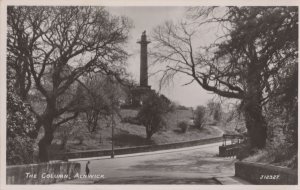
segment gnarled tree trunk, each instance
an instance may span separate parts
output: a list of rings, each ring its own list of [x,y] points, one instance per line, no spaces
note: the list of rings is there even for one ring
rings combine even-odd
[[[54,131],[53,127],[54,113],[53,109],[47,107],[45,113],[43,117],[42,116],[43,120],[41,121],[44,129],[44,135],[38,144],[39,150],[39,161],[42,162],[48,162],[49,160],[49,147],[54,137]]]
[[[250,64],[248,69],[249,72],[247,78],[247,86],[246,95],[243,101],[243,108],[245,119],[246,125],[250,139],[250,144],[252,148],[258,148],[260,149],[265,147],[267,135],[267,125],[265,119],[263,115],[261,102],[262,98],[261,81],[261,76],[259,70],[259,65],[257,64]]]
[[[39,148],[39,158],[40,162],[48,162],[49,160],[49,153],[48,155],[49,147],[54,137],[53,135],[52,124],[48,123],[44,125],[45,132],[43,137],[39,142],[38,144]]]
[[[266,143],[267,133],[267,128],[266,124],[265,119],[262,113],[262,109],[260,105],[255,102],[248,102],[244,109],[244,114],[245,118],[246,126],[248,130],[248,134],[250,138],[250,144],[252,148],[259,148],[259,149],[264,147]]]

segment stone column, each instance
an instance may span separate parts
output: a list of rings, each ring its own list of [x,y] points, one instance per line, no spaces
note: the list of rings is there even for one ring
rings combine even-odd
[[[141,39],[141,40],[137,42],[137,43],[141,44],[140,61],[140,86],[144,87],[148,87],[148,74],[147,69],[148,71],[147,56],[147,46],[150,42],[151,41],[147,41],[146,32],[145,30],[142,34]]]

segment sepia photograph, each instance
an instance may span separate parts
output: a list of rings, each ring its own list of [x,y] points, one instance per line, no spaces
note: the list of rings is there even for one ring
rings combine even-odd
[[[288,185],[297,187],[298,183],[298,43],[299,39],[298,18],[299,6],[171,6],[157,6],[56,5],[8,5],[4,7],[6,18],[2,20],[4,28],[0,28],[7,37],[0,43],[4,46],[6,89],[2,89],[6,104],[5,127],[1,133],[6,142],[0,147],[5,149],[4,164],[6,187],[17,185],[92,185],[100,188],[104,185],[182,185],[198,187],[198,185]]]

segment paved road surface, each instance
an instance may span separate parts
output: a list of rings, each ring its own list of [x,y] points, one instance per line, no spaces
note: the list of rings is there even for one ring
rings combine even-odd
[[[64,182],[67,183],[78,183],[121,184],[219,184],[213,177],[223,177],[234,176],[234,162],[237,161],[233,158],[225,158],[217,157],[218,151],[218,146],[222,143],[215,143],[211,144],[203,145],[192,147],[159,151],[116,156],[113,160],[108,157],[93,158],[77,160],[75,161],[81,163],[81,174],[85,174],[85,165],[88,159],[90,162],[90,166],[91,174],[95,174],[104,175],[105,179],[83,179]]]

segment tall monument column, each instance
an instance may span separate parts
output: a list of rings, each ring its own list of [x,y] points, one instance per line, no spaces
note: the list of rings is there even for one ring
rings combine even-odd
[[[141,38],[142,39],[136,43],[139,43],[141,47],[140,56],[140,85],[135,87],[131,89],[130,106],[136,107],[140,107],[143,103],[143,97],[148,94],[155,91],[150,88],[152,87],[148,85],[148,69],[147,50],[147,46],[150,42],[151,41],[147,41],[146,32],[145,30],[142,34]]]
[[[141,45],[140,60],[140,86],[144,87],[148,87],[148,68],[147,51],[147,46],[150,42],[151,41],[147,41],[146,32],[145,30],[142,34],[141,39],[141,40],[136,43],[139,43]]]

